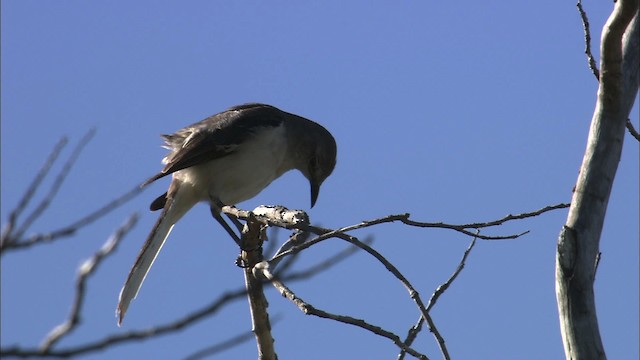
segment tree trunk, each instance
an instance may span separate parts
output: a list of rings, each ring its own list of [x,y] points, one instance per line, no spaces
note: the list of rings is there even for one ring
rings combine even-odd
[[[597,101],[593,116],[585,154],[575,188],[567,220],[561,231],[558,241],[556,263],[556,291],[563,342],[567,359],[606,359],[598,327],[593,286],[599,254],[599,243],[608,202],[621,153],[627,119],[638,91],[639,53],[639,39],[638,0],[617,0],[613,12],[604,27],[601,42],[601,67]]]

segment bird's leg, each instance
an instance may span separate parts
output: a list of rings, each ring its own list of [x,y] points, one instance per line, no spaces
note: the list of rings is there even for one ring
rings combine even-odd
[[[236,227],[239,232],[242,233],[244,227],[243,224],[238,221],[237,218],[232,216],[228,214],[226,214],[228,218]],[[222,209],[225,205],[219,200],[214,198],[213,203],[217,208],[219,213],[221,213]]]
[[[211,202],[210,209],[211,213],[214,218],[227,232],[238,245],[241,246],[241,241],[237,234],[233,230],[226,221],[222,218],[221,213],[221,204],[218,200],[217,202]],[[238,225],[240,223],[236,220],[234,224]]]
[[[243,226],[244,228],[243,224],[238,221],[237,218],[234,217],[228,214],[226,214],[228,219],[237,227],[238,231],[242,232]]]

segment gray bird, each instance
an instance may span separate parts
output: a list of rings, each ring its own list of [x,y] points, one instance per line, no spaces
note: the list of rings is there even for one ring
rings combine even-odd
[[[333,136],[322,126],[312,121],[265,104],[247,104],[234,107],[186,127],[170,135],[163,135],[169,153],[163,160],[165,166],[161,171],[142,184],[143,187],[172,173],[172,179],[168,191],[153,201],[149,208],[162,211],[139,254],[120,293],[116,314],[120,326],[131,300],[135,298],[147,274],[175,223],[198,202],[208,202],[215,218],[230,232],[230,227],[220,218],[220,208],[225,205],[233,205],[255,196],[276,179],[289,170],[297,169],[309,180],[311,188],[311,207],[316,203],[321,185],[335,168],[337,148]]]

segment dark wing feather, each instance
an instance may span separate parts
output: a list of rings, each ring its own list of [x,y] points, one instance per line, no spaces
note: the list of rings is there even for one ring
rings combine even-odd
[[[150,210],[152,211],[156,211],[164,208],[165,205],[167,200],[167,192],[166,192],[160,196],[153,201],[150,206]]]
[[[161,172],[155,175],[145,182],[142,186],[146,185],[156,180],[180,170],[226,156],[234,152],[236,147],[256,132],[259,128],[279,126],[283,120],[283,112],[272,106],[261,104],[247,104],[234,107],[205,119],[182,129],[173,134],[163,136],[167,145],[172,151],[166,158],[166,165]]]

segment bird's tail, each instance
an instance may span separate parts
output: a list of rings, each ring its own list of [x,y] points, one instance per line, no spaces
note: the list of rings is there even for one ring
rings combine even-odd
[[[182,187],[178,184],[172,184],[172,186],[177,185],[177,190],[173,192],[173,196],[168,196],[163,210],[148,237],[127,277],[126,281],[120,293],[118,305],[116,311],[116,316],[118,319],[118,326],[120,326],[130,303],[137,295],[149,271],[166,240],[174,225],[196,202],[189,190]]]

